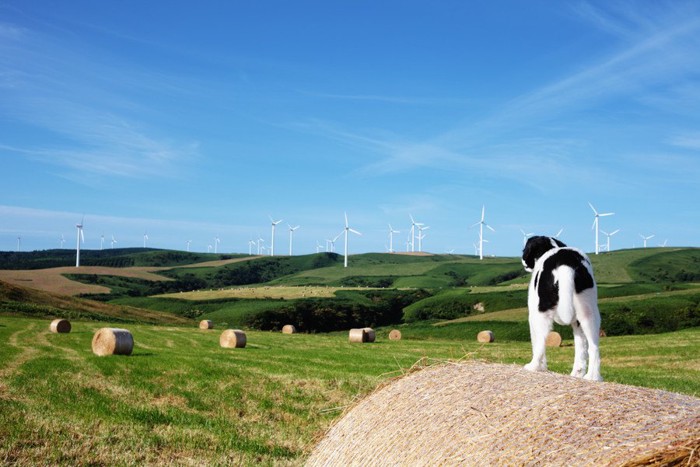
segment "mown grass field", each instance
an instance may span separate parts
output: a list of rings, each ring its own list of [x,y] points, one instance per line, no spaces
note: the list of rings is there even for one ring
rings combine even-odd
[[[501,340],[491,344],[477,344],[474,333],[486,323],[464,323],[437,327],[427,324],[401,326],[404,337],[400,342],[385,339],[389,329],[380,329],[375,344],[349,344],[346,333],[284,335],[280,333],[248,331],[248,346],[244,349],[223,349],[217,344],[220,330],[202,331],[196,328],[128,324],[136,342],[132,356],[95,357],[91,352],[91,336],[102,325],[94,322],[74,322],[71,334],[50,334],[48,320],[2,316],[0,320],[0,440],[0,462],[4,464],[122,465],[161,464],[301,465],[319,436],[347,407],[381,383],[400,375],[420,361],[434,363],[446,359],[474,359],[522,365],[529,359],[529,343],[517,340]],[[691,329],[668,334],[606,338],[601,343],[605,380],[671,390],[700,396],[700,329]],[[548,349],[551,370],[568,374],[573,357],[573,346]]]

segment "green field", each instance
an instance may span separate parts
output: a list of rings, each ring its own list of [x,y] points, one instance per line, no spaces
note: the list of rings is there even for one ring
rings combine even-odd
[[[117,465],[170,464],[301,465],[317,439],[346,408],[381,384],[420,365],[465,359],[521,365],[529,361],[530,349],[526,307],[528,278],[517,258],[487,258],[483,262],[472,256],[446,255],[418,256],[378,254],[353,255],[350,268],[342,268],[342,258],[334,254],[266,258],[229,257],[134,249],[87,256],[98,265],[113,268],[107,273],[75,274],[71,269],[70,279],[107,287],[112,293],[75,297],[0,282],[0,461],[4,464]],[[591,256],[599,286],[599,303],[607,336],[600,341],[604,380],[662,389],[700,396],[700,248],[648,248]],[[96,357],[89,347],[95,330],[103,326],[127,327],[136,339],[132,356]],[[563,347],[547,349],[550,370],[567,375],[574,359],[570,327],[556,327],[565,339]],[[0,265],[19,257],[18,264],[65,266],[64,251],[0,255]],[[249,345],[244,349],[222,349],[218,343],[220,331],[229,327],[245,328]],[[372,325],[378,333],[374,344],[348,344],[347,328]],[[156,267],[166,281],[127,276],[132,266]],[[74,330],[69,334],[52,334],[47,327],[52,317],[70,318]],[[475,335],[486,328],[495,333],[495,343],[477,344]],[[216,329],[202,332],[195,326],[200,319],[213,319]],[[288,322],[305,332],[289,336],[277,332]],[[43,284],[51,285],[52,269],[31,269],[44,278]],[[402,341],[387,340],[391,328],[401,329]],[[33,273],[24,271],[20,282],[29,284]]]
[[[203,331],[195,328],[129,325],[136,344],[132,356],[96,357],[90,351],[91,337],[100,324],[92,322],[74,322],[71,334],[50,334],[47,321],[20,317],[1,317],[0,326],[0,416],[0,460],[6,464],[141,464],[148,463],[301,465],[315,441],[343,410],[383,381],[399,376],[417,363],[434,363],[449,359],[476,359],[494,362],[524,364],[531,350],[527,342],[506,339],[488,345],[476,343],[474,333],[483,323],[436,327],[428,325],[400,327],[405,338],[400,341],[386,340],[388,329],[380,329],[375,344],[349,344],[346,333],[284,335],[280,333],[248,331],[248,346],[243,349],[224,349],[218,346],[219,330]],[[700,329],[665,334],[608,338],[602,340],[603,374],[607,380],[700,395]],[[551,369],[561,373],[569,372],[574,349],[567,345],[547,350]]]

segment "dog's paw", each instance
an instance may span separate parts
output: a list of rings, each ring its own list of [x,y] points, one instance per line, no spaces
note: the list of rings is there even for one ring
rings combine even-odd
[[[574,377],[580,378],[584,378],[585,370],[584,368],[574,368],[572,372],[571,371],[571,376]]]
[[[584,376],[584,379],[593,381],[597,381],[602,382],[603,380],[602,376],[599,374],[593,374],[589,373]]]
[[[546,371],[546,367],[544,368],[539,364],[536,362],[531,362],[527,364],[524,367],[525,370],[534,372],[541,371]]]

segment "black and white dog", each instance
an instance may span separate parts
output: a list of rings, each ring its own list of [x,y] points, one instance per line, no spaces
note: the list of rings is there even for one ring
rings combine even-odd
[[[531,371],[545,371],[547,367],[545,351],[545,341],[554,321],[562,325],[571,325],[574,333],[575,359],[571,375],[601,382],[599,346],[600,315],[597,303],[597,289],[590,260],[583,251],[568,247],[558,239],[542,236],[536,236],[528,239],[523,251],[522,260],[525,269],[532,274],[528,292],[529,323],[531,336],[533,360],[524,367]]]

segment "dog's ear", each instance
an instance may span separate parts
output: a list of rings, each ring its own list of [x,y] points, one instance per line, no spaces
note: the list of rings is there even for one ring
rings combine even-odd
[[[527,271],[531,272],[538,258],[548,251],[554,248],[567,246],[553,237],[539,236],[535,236],[528,239],[523,250],[522,259],[522,263]]]
[[[551,240],[556,243],[557,246],[560,247],[566,247],[566,244],[565,244],[556,238],[552,237],[551,236]]]

